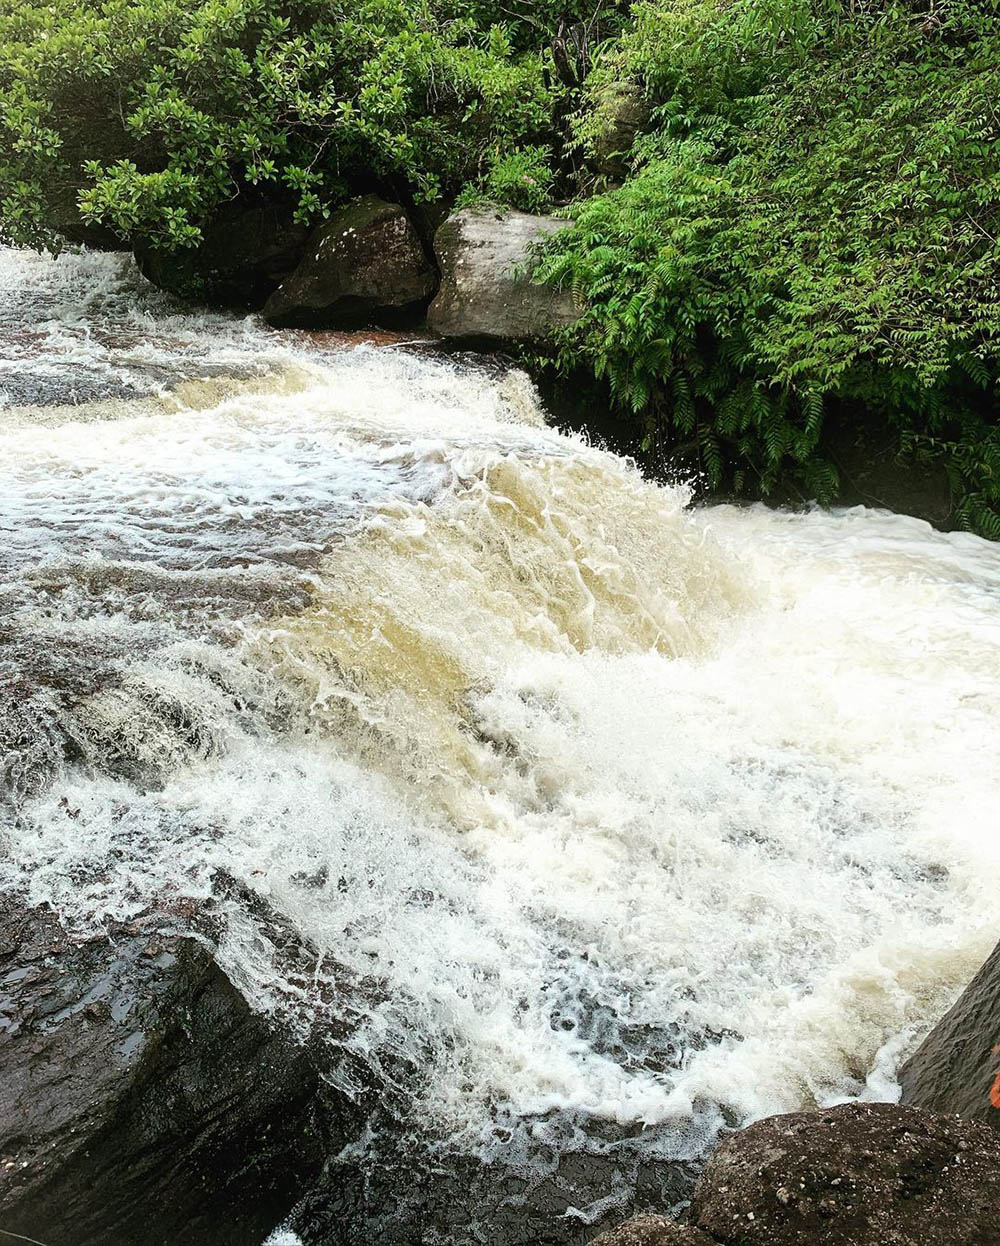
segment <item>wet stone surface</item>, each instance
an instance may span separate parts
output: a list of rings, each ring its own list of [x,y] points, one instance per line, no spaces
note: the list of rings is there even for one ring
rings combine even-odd
[[[381,1122],[380,1142],[358,1157],[349,1149],[297,1205],[286,1222],[307,1246],[359,1246],[376,1241],[392,1246],[448,1246],[460,1242],[495,1242],[510,1246],[581,1246],[632,1212],[674,1206],[690,1194],[696,1174],[696,1165],[644,1159],[621,1143],[607,1154],[565,1151],[534,1156],[530,1167],[513,1163],[514,1157],[499,1155],[490,1163],[432,1148],[432,1142],[401,1130],[399,1120]]]
[[[306,1051],[255,1016],[200,943],[175,932],[192,914],[156,912],[136,922],[73,937],[52,916],[6,896],[0,903],[0,1196],[4,1229],[60,1246],[135,1246],[137,1242],[245,1246],[260,1241],[322,1164],[324,1155],[342,1143],[348,1120],[320,1085]]]
[[[933,1029],[918,1049],[899,1071],[903,1103],[937,1112],[957,1113],[1000,1129],[1000,949],[998,945],[954,1005]]]

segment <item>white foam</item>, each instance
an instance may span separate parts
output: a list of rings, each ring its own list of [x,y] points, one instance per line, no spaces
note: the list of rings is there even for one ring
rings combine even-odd
[[[264,1246],[303,1246],[301,1238],[290,1230],[278,1228],[265,1241]]]
[[[24,755],[21,810],[7,825],[5,877],[74,922],[133,917],[164,897],[207,897],[229,875],[256,892],[302,938],[309,964],[283,962],[256,910],[226,891],[220,958],[252,1001],[294,1026],[336,1036],[329,1075],[349,1088],[360,1063],[405,1088],[437,1130],[487,1155],[548,1139],[587,1144],[578,1124],[588,1118],[643,1132],[661,1154],[696,1155],[722,1122],[859,1094],[891,1097],[895,1067],[989,950],[998,923],[1000,691],[1000,552],[987,542],[874,511],[788,515],[759,508],[685,510],[685,491],[655,488],[611,456],[545,429],[527,383],[371,349],[324,357],[282,338],[270,381],[185,406],[107,413],[92,404],[33,429],[23,410],[4,427],[0,511],[12,639],[1,652],[11,722],[44,742]],[[53,760],[60,732],[78,741],[87,766]],[[214,328],[190,328],[208,358]]]

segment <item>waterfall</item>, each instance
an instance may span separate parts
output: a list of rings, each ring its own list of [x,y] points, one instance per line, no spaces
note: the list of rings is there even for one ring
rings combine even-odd
[[[723,1126],[808,1104],[893,1096],[895,1066],[993,946],[1000,909],[994,878],[1000,863],[1000,553],[986,541],[883,512],[693,507],[687,486],[649,482],[632,464],[551,426],[526,375],[406,349],[325,343],[246,319],[182,310],[143,284],[123,257],[82,253],[53,260],[3,251],[0,265],[10,349],[0,368],[0,731],[3,771],[1,880],[81,929],[163,908],[180,921],[210,900],[216,956],[253,1006],[328,1049],[328,1079],[353,1094],[365,1078],[386,1086],[440,1148],[530,1169],[562,1150],[696,1160]]]

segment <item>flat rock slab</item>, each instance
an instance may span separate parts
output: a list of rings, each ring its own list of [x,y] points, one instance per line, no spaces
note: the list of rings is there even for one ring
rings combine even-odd
[[[695,1190],[691,1218],[717,1242],[735,1246],[996,1246],[1000,1241],[1000,1136],[983,1124],[882,1103],[850,1103],[828,1110],[770,1117],[728,1137],[712,1154]]]
[[[451,216],[436,232],[435,250],[441,271],[441,286],[428,311],[428,325],[444,337],[511,342],[532,342],[575,322],[580,315],[570,292],[534,284],[522,269],[529,263],[534,246],[570,225],[570,221],[512,211],[502,212],[489,208],[467,208]]]

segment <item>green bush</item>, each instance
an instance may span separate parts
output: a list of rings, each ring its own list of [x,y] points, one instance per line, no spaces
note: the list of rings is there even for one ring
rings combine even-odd
[[[547,136],[555,97],[544,71],[548,16],[543,3],[521,21],[505,6],[442,0],[334,0],[54,0],[12,0],[0,14],[0,232],[7,240],[34,245],[55,244],[59,224],[79,211],[85,221],[106,224],[127,240],[169,249],[197,244],[215,208],[241,192],[289,201],[301,221],[316,218],[358,186],[381,184],[416,200],[433,200],[478,176],[498,152]]]
[[[532,213],[542,213],[552,207],[552,193],[555,176],[551,166],[551,152],[545,147],[534,146],[506,153],[498,150],[482,175],[460,195],[456,203],[459,208],[477,202],[486,201]]]
[[[587,310],[579,328],[562,341],[561,362],[575,366],[582,350],[597,374],[608,377],[616,401],[645,420],[648,441],[661,440],[696,457],[711,485],[768,494],[791,479],[809,496],[833,497],[838,477],[823,447],[824,414],[831,399],[850,404],[896,429],[901,449],[944,457],[958,495],[957,520],[991,536],[1000,536],[1000,459],[995,418],[1000,348],[1000,124],[993,106],[1000,41],[995,5],[952,0],[922,12],[902,4],[840,6],[795,0],[671,0],[638,6],[633,27],[605,55],[590,84],[630,79],[650,98],[653,121],[631,150],[634,174],[620,190],[578,204],[575,229],[561,235],[539,269],[539,278],[573,286]],[[586,111],[578,124],[581,142],[592,140]]]

